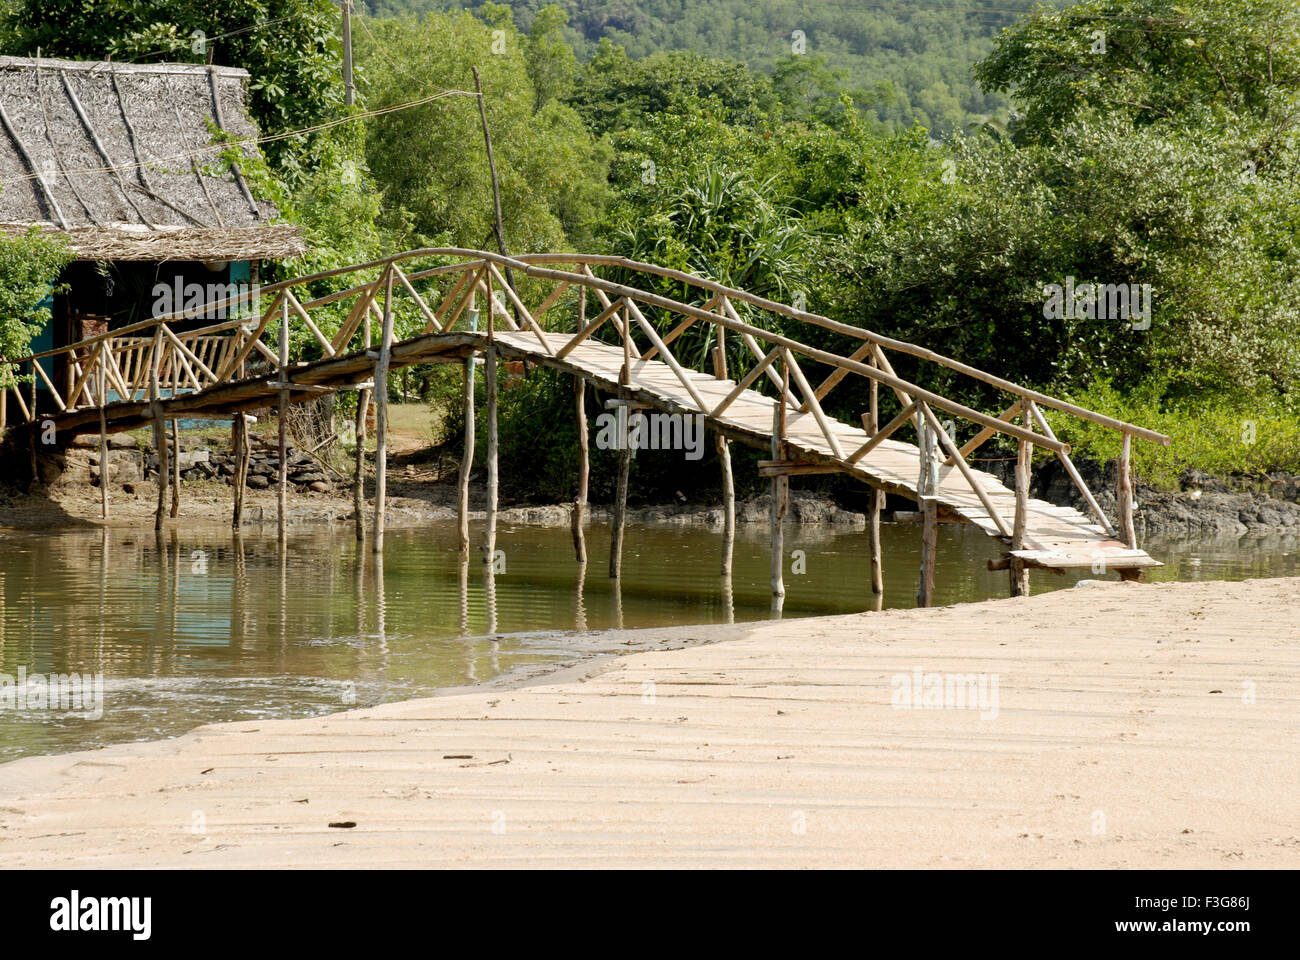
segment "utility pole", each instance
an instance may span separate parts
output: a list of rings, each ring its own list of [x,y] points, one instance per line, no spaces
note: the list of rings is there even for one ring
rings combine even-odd
[[[484,138],[492,185],[494,204],[494,224],[499,254],[508,256],[504,238],[501,203],[499,185],[486,114],[485,103],[479,73],[476,66],[472,66]],[[511,268],[507,266],[505,270],[506,279],[512,291],[517,292]]]
[[[350,107],[355,103],[353,76],[351,22],[351,0],[341,0],[342,7],[343,76],[345,88],[345,104]]]

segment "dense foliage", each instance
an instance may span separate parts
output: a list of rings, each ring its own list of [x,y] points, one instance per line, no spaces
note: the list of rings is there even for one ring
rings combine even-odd
[[[21,357],[30,354],[30,340],[49,319],[48,297],[52,292],[50,278],[56,276],[70,258],[71,252],[61,239],[44,236],[35,228],[20,236],[0,235],[0,357]],[[0,389],[11,385],[23,371],[0,364]]]
[[[741,61],[762,74],[779,75],[783,65],[820,56],[867,114],[890,128],[902,129],[917,123],[942,134],[958,131],[1005,109],[1006,99],[996,91],[979,89],[970,79],[971,66],[988,53],[996,33],[1036,6],[1034,0],[968,0],[962,4],[906,3],[798,2],[794,0],[710,0],[686,4],[678,0],[566,0],[560,5],[570,21],[564,36],[580,61],[593,58],[603,40],[622,47],[634,61],[673,51],[692,51],[704,57]],[[366,0],[366,6],[377,18],[451,8],[478,9],[480,0]],[[554,0],[509,0],[517,20],[526,27]],[[1061,7],[1061,0],[1050,0],[1048,6]]]

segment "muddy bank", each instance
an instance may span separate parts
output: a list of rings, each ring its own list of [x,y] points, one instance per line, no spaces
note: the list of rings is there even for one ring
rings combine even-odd
[[[1140,533],[1225,538],[1300,532],[1300,475],[1274,474],[1264,478],[1217,478],[1188,470],[1177,493],[1138,484],[1135,523]],[[97,442],[83,437],[65,449],[43,454],[39,460],[40,482],[24,493],[0,486],[0,526],[33,526],[56,518],[99,523],[99,452]],[[290,446],[287,458],[290,489],[289,523],[345,523],[353,517],[350,472],[322,457]],[[182,518],[229,524],[233,459],[222,439],[181,436]],[[390,460],[388,522],[405,525],[455,517],[454,466],[448,461],[436,462],[407,457]],[[157,457],[128,433],[112,436],[108,470],[112,504],[110,522],[135,524],[152,517],[156,498]],[[841,491],[791,490],[789,522],[864,528],[862,497]],[[254,438],[244,519],[249,527],[275,522],[278,457],[275,444]],[[722,525],[721,503],[673,502],[629,507],[629,521],[642,524]],[[1035,468],[1030,495],[1087,513],[1087,505],[1058,461],[1044,461]],[[570,523],[571,505],[515,502],[502,500],[501,521],[556,526]],[[1115,465],[1080,459],[1075,464],[1107,516],[1115,514]],[[769,498],[759,495],[737,504],[737,520],[742,523],[767,523]],[[993,459],[976,464],[1011,485],[1011,460]],[[610,510],[599,503],[588,507],[589,522],[608,522]],[[912,501],[890,497],[888,508],[913,511]],[[482,509],[482,490],[475,484],[471,500],[476,513]]]

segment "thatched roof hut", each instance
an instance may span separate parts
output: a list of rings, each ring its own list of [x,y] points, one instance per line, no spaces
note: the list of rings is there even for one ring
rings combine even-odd
[[[278,210],[255,197],[242,172],[218,159],[224,147],[215,141],[216,130],[241,139],[256,134],[246,108],[247,71],[235,68],[189,64],[133,64],[0,56],[0,230],[19,233],[34,224],[67,237],[80,260],[201,261],[278,259],[301,255],[303,246],[297,227],[274,223]],[[254,145],[238,147],[250,155]]]

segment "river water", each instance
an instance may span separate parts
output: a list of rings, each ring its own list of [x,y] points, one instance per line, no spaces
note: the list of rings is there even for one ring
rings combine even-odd
[[[504,570],[487,579],[480,562],[460,563],[452,523],[389,530],[382,561],[356,545],[349,525],[292,532],[283,555],[273,535],[233,537],[228,529],[195,527],[156,538],[151,531],[88,528],[54,532],[0,531],[0,685],[13,681],[0,701],[0,760],[79,749],[108,743],[174,736],[211,721],[307,716],[428,694],[439,688],[483,680],[527,662],[562,663],[577,655],[564,642],[574,631],[759,620],[770,617],[766,526],[739,527],[730,591],[719,577],[720,536],[701,527],[629,527],[621,589],[606,577],[608,535],[600,526],[590,529],[585,572],[575,563],[568,529],[503,525],[497,535]],[[873,609],[864,532],[794,524],[786,529],[786,619]],[[1274,538],[1207,542],[1151,539],[1142,545],[1168,565],[1150,573],[1151,579],[1232,579],[1300,575],[1300,538]],[[971,526],[940,527],[936,605],[1006,596],[1008,575],[985,568],[1002,547]],[[920,529],[914,523],[883,526],[885,607],[914,607]],[[102,676],[103,698],[60,711],[36,695],[43,678],[74,673],[93,684]],[[1034,571],[1033,591],[1069,587],[1082,577]]]

